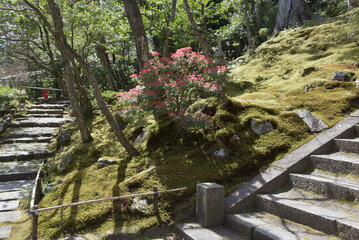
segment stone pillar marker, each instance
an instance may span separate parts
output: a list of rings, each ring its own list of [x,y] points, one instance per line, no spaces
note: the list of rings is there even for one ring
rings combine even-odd
[[[204,227],[210,227],[219,225],[223,224],[224,218],[224,210],[225,190],[224,186],[214,183],[200,183],[196,185],[196,220]]]

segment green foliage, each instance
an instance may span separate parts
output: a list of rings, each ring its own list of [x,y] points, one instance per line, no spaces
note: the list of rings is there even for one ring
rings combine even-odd
[[[22,98],[26,98],[25,91],[21,90],[21,91],[10,87],[8,86],[4,86],[0,85],[0,112],[5,110],[6,109],[10,109],[14,105],[13,101],[15,100],[19,100]]]

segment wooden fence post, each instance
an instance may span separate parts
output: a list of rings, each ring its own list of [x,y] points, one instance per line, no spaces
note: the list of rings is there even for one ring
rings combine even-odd
[[[153,192],[155,192],[155,194],[153,196],[154,211],[157,219],[158,221],[159,222],[160,222],[161,224],[162,220],[159,213],[158,204],[158,199],[159,195],[158,193],[157,186],[154,186],[153,188]]]
[[[38,207],[38,205],[35,205],[33,209],[34,211],[32,213],[33,217],[32,232],[32,240],[37,240],[38,238],[37,239],[38,231],[38,218],[39,212],[37,211]]]

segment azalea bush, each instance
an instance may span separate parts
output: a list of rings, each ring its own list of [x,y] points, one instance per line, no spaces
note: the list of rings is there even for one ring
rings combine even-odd
[[[128,106],[127,108],[122,110],[122,115],[127,121],[142,115],[146,111],[152,111],[155,116],[168,116],[174,121],[178,123],[182,128],[203,127],[210,124],[210,117],[200,111],[187,111],[189,107],[197,100],[212,97],[217,97],[222,100],[224,96],[219,85],[215,81],[225,74],[226,68],[215,66],[214,61],[210,59],[206,59],[205,56],[193,51],[190,47],[178,49],[170,58],[160,58],[160,53],[156,52],[152,53],[153,59],[149,60],[143,70],[138,74],[131,75],[131,78],[137,82],[138,86],[126,92],[118,93],[118,100]]]

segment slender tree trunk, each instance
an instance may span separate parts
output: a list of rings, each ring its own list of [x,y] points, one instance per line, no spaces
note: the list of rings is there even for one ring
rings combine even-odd
[[[276,21],[276,25],[274,31],[272,35],[286,28],[292,27],[299,23],[299,24],[305,22],[303,21],[311,19],[316,16],[312,13],[312,12],[307,6],[304,0],[279,0]]]
[[[72,64],[73,73],[75,84],[75,88],[77,91],[79,98],[79,104],[81,107],[81,111],[84,118],[87,119],[91,118],[93,115],[93,109],[91,101],[88,95],[88,92],[85,86],[85,83],[83,78],[81,75],[77,65],[73,58],[71,62]]]
[[[81,55],[76,52],[68,43],[64,34],[63,30],[63,26],[62,17],[59,9],[56,3],[52,0],[47,0],[54,25],[55,31],[55,37],[58,44],[66,53],[77,60],[91,84],[93,88],[96,99],[102,112],[105,116],[111,127],[114,131],[116,136],[124,148],[133,156],[139,155],[139,153],[128,140],[121,130],[105,103],[101,95],[101,91],[93,73],[92,73],[88,63],[84,59]]]
[[[246,28],[247,34],[248,47],[249,53],[252,53],[253,48],[252,43],[252,38],[250,25],[248,13],[248,7],[246,2],[245,2],[241,4],[243,4],[243,11]]]
[[[187,0],[183,0],[186,12],[189,20],[191,24],[191,26],[195,36],[199,42],[204,53],[207,58],[212,58],[212,54],[209,47],[208,43],[205,40],[201,35],[194,20],[189,4]]]
[[[257,0],[255,5],[256,11],[256,22],[257,30],[261,29],[262,23],[262,8],[263,4],[261,0]]]
[[[83,116],[79,105],[78,104],[79,100],[77,96],[73,80],[73,76],[72,69],[70,61],[65,57],[67,56],[63,56],[64,60],[65,68],[65,74],[66,74],[68,90],[70,102],[73,109],[74,113],[77,123],[81,136],[83,144],[84,143],[91,142],[93,139],[87,127],[85,120]]]
[[[143,69],[145,64],[150,58],[148,44],[145,30],[142,19],[142,16],[136,1],[132,0],[123,0],[124,5],[126,14],[129,21],[132,32],[134,37],[138,61],[141,69]]]
[[[349,10],[358,6],[359,4],[359,0],[348,0],[348,8]]]
[[[170,26],[172,22],[174,22],[175,17],[176,9],[177,0],[172,0],[171,7],[171,13],[169,21],[166,29],[165,36],[164,51],[163,55],[164,57],[168,57],[170,56],[169,45],[169,39],[171,35],[171,33]]]

